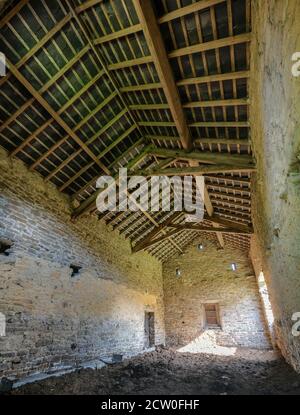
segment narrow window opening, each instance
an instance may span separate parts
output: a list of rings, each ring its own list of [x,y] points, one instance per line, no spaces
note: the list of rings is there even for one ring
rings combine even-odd
[[[9,256],[11,252],[10,251],[11,248],[13,244],[9,241],[0,240],[0,254],[2,254],[6,256]]]
[[[154,347],[155,343],[155,319],[154,312],[145,312],[145,346],[146,350],[148,348]]]
[[[204,250],[204,245],[201,243],[197,245],[197,249],[200,251]]]
[[[221,327],[219,315],[219,308],[218,304],[205,304],[204,307],[205,312],[206,326],[209,328],[219,328]]]
[[[123,355],[119,354],[113,354],[112,357],[112,362],[115,363],[121,363],[123,360]]]
[[[268,290],[266,282],[263,271],[262,270],[258,278],[258,280],[259,290],[263,304],[264,310],[265,315],[269,329],[270,334],[273,339],[275,335],[274,332],[274,317],[271,304]]]
[[[71,277],[73,277],[79,274],[79,273],[82,268],[82,267],[72,264],[71,263],[70,267],[72,271]]]

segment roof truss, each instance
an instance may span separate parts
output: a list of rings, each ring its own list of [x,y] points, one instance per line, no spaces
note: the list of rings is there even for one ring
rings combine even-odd
[[[95,211],[95,201],[97,196],[96,181],[100,174],[110,174],[117,177],[118,169],[126,166],[135,174],[172,174],[182,172],[195,175],[204,174],[206,186],[206,215],[220,220],[237,222],[242,226],[251,225],[251,172],[255,170],[249,136],[248,108],[249,48],[251,23],[250,0],[202,0],[188,3],[182,8],[177,1],[159,3],[142,0],[134,0],[134,9],[131,2],[107,0],[37,2],[22,0],[8,7],[0,19],[1,36],[0,45],[6,55],[9,67],[8,75],[0,79],[0,143],[12,156],[17,157],[80,204],[74,212],[74,218]],[[200,231],[187,228],[167,237],[169,230],[163,224],[169,219],[169,215],[143,212],[116,214],[107,212],[100,215],[126,236],[139,243],[152,233],[165,239],[148,247],[147,251],[162,260],[179,253]],[[223,246],[227,243],[247,250],[247,235],[211,232],[211,236]],[[223,226],[210,221],[210,226]]]

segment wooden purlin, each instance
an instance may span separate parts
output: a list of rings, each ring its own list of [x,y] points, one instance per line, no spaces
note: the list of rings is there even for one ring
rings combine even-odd
[[[123,20],[112,1],[86,1],[76,8],[66,9],[67,2],[58,2],[63,14],[52,16],[51,4],[47,3],[46,11],[55,24],[52,28],[20,57],[22,75],[28,79],[37,80],[39,73],[31,63],[36,63],[39,70],[47,70],[41,51],[49,57],[50,46],[55,46],[57,35],[61,35],[67,42],[66,27],[73,31],[71,35],[84,40],[83,49],[74,54],[72,59],[57,67],[57,72],[49,82],[39,83],[35,90],[45,101],[41,102],[33,96],[28,99],[13,76],[1,81],[24,99],[23,103],[5,107],[5,116],[0,129],[1,139],[14,155],[26,161],[28,165],[52,181],[58,188],[83,201],[94,191],[100,162],[111,173],[115,160],[122,160],[121,156],[136,143],[141,143],[138,132],[145,136],[146,142],[154,142],[156,146],[177,149],[183,148],[175,129],[176,125],[170,117],[170,106],[165,99],[162,84],[157,77],[154,66],[145,49],[140,56],[135,55],[134,41],[141,47],[142,37],[142,25],[129,17],[132,13],[131,4],[122,2],[122,7],[126,7],[127,23]],[[168,31],[172,44],[167,53],[172,65],[171,72],[177,64],[175,83],[184,116],[188,119],[187,126],[194,147],[205,156],[208,152],[213,154],[231,155],[251,158],[251,144],[249,140],[248,97],[245,92],[249,78],[250,2],[246,0],[246,25],[239,26],[241,17],[236,15],[236,4],[229,0],[201,0],[176,9],[170,12],[162,5],[162,15],[155,17],[160,31],[164,34]],[[106,135],[94,145],[84,131],[78,131],[78,147],[83,143],[85,150],[74,147],[74,137],[67,135],[56,138],[59,128],[68,127],[68,119],[72,122],[69,128],[74,132],[76,126],[74,122],[73,107],[64,105],[64,113],[60,113],[61,105],[42,122],[38,117],[46,101],[53,102],[63,97],[62,82],[71,67],[83,58],[95,59],[95,46],[98,51],[111,50],[117,60],[108,63],[108,69],[104,75],[118,84],[118,97],[126,103],[130,120],[127,127],[116,135]],[[214,216],[242,224],[251,224],[250,176],[252,169],[206,173],[206,182],[211,204],[214,209]],[[20,19],[24,22],[23,6],[38,16],[42,3],[33,4],[27,1],[21,1],[0,22],[2,28],[8,23],[14,26],[16,21],[13,17],[20,13]],[[92,31],[89,44],[79,29],[84,19],[89,25],[98,7],[104,12],[96,18],[95,24],[106,25],[101,37]],[[143,214],[134,216],[135,226],[121,228],[127,238],[131,232],[135,236],[154,226],[150,218]],[[179,251],[168,239],[150,250],[162,259]],[[227,11],[227,34],[223,23],[221,33],[217,13],[219,6]],[[178,246],[193,238],[193,232],[186,231],[178,234]],[[87,122],[85,128],[89,128],[95,106],[91,106],[79,120],[78,125],[84,117]],[[187,16],[191,24],[195,24],[193,32],[199,41],[191,40],[187,24]],[[138,58],[134,63],[147,62],[141,66],[122,68],[125,62],[131,65],[132,56]],[[247,53],[247,66],[242,62],[236,44]],[[234,243],[240,239],[243,246],[248,243],[241,237],[230,238],[225,235],[225,240]],[[204,14],[207,27],[210,31],[210,37],[205,36],[202,18]],[[229,50],[229,61],[224,68],[224,49]],[[109,7],[118,26],[112,25],[109,21]],[[207,58],[207,50],[216,62],[215,69]],[[176,34],[179,29],[184,37],[179,45]],[[126,46],[119,57],[117,50],[123,41]],[[7,91],[0,92],[0,102],[5,102]],[[185,168],[186,164],[175,162],[173,168]],[[21,31],[16,24],[15,30],[18,36],[22,37]],[[112,223],[119,229],[119,219]],[[77,88],[70,101],[76,98]],[[10,135],[19,146],[14,146]],[[66,123],[62,125],[57,115]],[[157,157],[157,163],[161,163],[161,157]],[[189,71],[183,60],[189,64]],[[220,49],[225,44],[229,46]],[[82,105],[81,99],[77,102]]]

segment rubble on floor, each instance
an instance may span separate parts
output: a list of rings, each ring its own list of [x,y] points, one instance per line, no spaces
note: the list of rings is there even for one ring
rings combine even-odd
[[[300,394],[300,377],[279,355],[271,351],[264,351],[237,349],[235,355],[225,356],[200,353],[198,354],[182,353],[175,350],[161,347],[155,351],[97,370],[87,369],[81,370],[56,378],[52,378],[26,385],[10,392],[17,395],[21,394],[58,394],[115,395],[119,394],[128,395],[160,395],[164,394],[173,395],[232,395],[247,394],[254,395]]]

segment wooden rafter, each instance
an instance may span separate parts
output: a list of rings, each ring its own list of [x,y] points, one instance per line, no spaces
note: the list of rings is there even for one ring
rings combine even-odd
[[[174,79],[171,68],[157,21],[150,1],[146,0],[134,0],[135,9],[136,11],[143,29],[158,75],[163,87],[174,121],[184,149],[191,150],[192,146],[192,142],[178,92]]]
[[[223,100],[201,101],[189,102],[181,106],[184,108],[198,108],[227,106],[234,106],[238,105],[239,106],[248,105],[248,100],[243,98],[239,99],[229,99]],[[165,109],[169,109],[169,104],[134,104],[129,106],[130,109],[138,111],[141,110]]]
[[[188,6],[182,7],[174,11],[167,13],[157,20],[161,24],[187,15],[201,11],[219,4],[225,1],[223,0],[203,0],[192,4]],[[103,2],[103,0],[87,0],[75,9],[77,13],[81,13],[86,10]]]
[[[0,21],[0,29],[2,29],[17,13],[30,1],[28,0],[21,0],[5,15]]]
[[[113,71],[130,67],[147,64],[152,62],[156,65],[159,63],[161,67],[155,66],[160,78],[162,86],[165,90],[165,82],[166,74],[165,70],[167,65],[169,66],[169,59],[177,58],[183,56],[191,54],[210,51],[210,50],[223,48],[245,43],[251,41],[251,37],[248,33],[216,40],[178,49],[167,54],[165,50],[162,53],[160,48],[155,49],[159,54],[154,54],[152,49],[152,54],[148,56],[122,61],[108,65],[109,70]],[[152,24],[153,20],[147,20],[151,16],[147,14],[142,24],[150,49],[151,51],[151,44],[149,40],[150,38],[146,31],[150,28],[151,38],[155,43],[158,40],[157,33],[161,33],[160,32],[156,22],[157,32]],[[144,3],[147,3],[147,7],[152,10],[153,16],[154,14],[152,8],[148,0],[134,0],[137,9],[137,4],[143,2],[143,8],[145,8]],[[150,24],[146,26],[144,24],[151,21],[151,26]],[[142,15],[139,15],[140,19],[142,19]],[[160,54],[164,53],[164,57]],[[165,76],[161,76],[163,72]]]
[[[184,7],[179,8],[171,12],[167,13],[158,19],[159,24],[165,23],[169,21],[183,17],[193,13],[199,12],[206,9],[217,5],[225,1],[223,0],[201,0],[203,1],[194,2],[194,3]]]
[[[171,238],[184,229],[179,230],[177,229],[174,230],[166,232],[165,230],[164,234],[156,239],[153,239],[151,240],[142,247],[138,249],[135,246],[133,252],[135,253],[146,249],[151,247],[152,246],[162,242],[166,240]]]
[[[153,176],[179,176],[192,175],[197,176],[204,175],[207,173],[218,173],[225,172],[223,173],[240,172],[244,172],[246,173],[253,172],[257,169],[253,166],[246,166],[241,164],[235,163],[237,164],[225,165],[220,164],[212,165],[208,165],[196,167],[173,168],[161,169],[139,170],[135,172],[129,173],[128,177],[135,175],[146,177]]]
[[[251,231],[244,231],[238,230],[234,228],[221,228],[215,229],[217,228],[211,228],[197,225],[187,224],[182,225],[178,224],[172,224],[172,223],[168,225],[168,227],[173,228],[174,228],[180,231],[183,230],[191,230],[199,232],[218,233],[216,232],[234,234],[251,235]]]
[[[68,14],[43,37],[40,41],[36,43],[34,47],[29,50],[28,53],[23,56],[20,60],[20,61],[15,64],[15,68],[18,69],[26,63],[30,58],[34,56],[36,52],[40,49],[57,33],[71,20],[72,16],[71,14]],[[0,78],[0,86],[10,78],[11,74],[9,73],[5,76],[7,77]]]
[[[189,161],[191,160],[196,161],[199,163],[218,164],[225,164],[234,165],[235,163],[239,165],[246,165],[253,166],[253,158],[247,155],[233,154],[228,155],[223,153],[201,152],[197,152],[193,151],[188,153],[181,150],[175,150],[164,148],[158,148],[154,146],[149,148],[149,154],[164,157]]]
[[[226,121],[220,121],[204,122],[200,121],[202,122],[194,122],[189,124],[188,126],[194,128],[204,128],[208,127],[215,128],[249,128],[251,124],[247,121],[234,121],[230,122]],[[158,121],[140,121],[137,125],[144,127],[176,127],[176,123],[174,122]]]
[[[87,45],[77,54],[70,61],[66,63],[66,65],[53,76],[38,92],[42,95],[61,77],[77,62],[89,51],[90,47]],[[3,123],[0,127],[0,132],[4,130],[10,124],[15,121],[17,117],[29,108],[35,101],[34,96],[32,98],[24,102],[24,104]],[[25,139],[21,146],[20,144],[19,150],[16,150],[16,155],[28,142]],[[72,98],[67,104],[66,108],[70,105],[70,102],[74,102]],[[101,73],[99,73],[94,80],[101,76]]]
[[[239,35],[224,38],[211,41],[194,45],[193,46],[185,47],[175,50],[169,53],[168,56],[170,59],[195,53],[205,52],[214,49],[219,49],[224,47],[228,47],[234,45],[240,44],[251,41],[251,35],[247,33]]]
[[[149,248],[152,246],[162,242],[166,239],[174,236],[180,232],[188,230],[189,231],[199,232],[204,233],[211,233],[232,234],[239,235],[250,234],[250,232],[246,233],[235,229],[229,228],[211,228],[186,224],[182,225],[178,224],[169,224],[168,227],[173,228],[173,230],[166,233],[166,234],[155,239],[151,239],[146,242],[138,247],[134,247],[133,252],[138,252]]]
[[[214,144],[235,145],[241,145],[250,146],[251,142],[247,139],[231,139],[213,138],[207,137],[209,138],[197,138],[193,140],[194,144],[194,145],[205,144]],[[180,141],[180,138],[176,136],[172,136],[150,135],[146,135],[145,138],[150,141],[162,141],[173,142]]]
[[[247,79],[250,75],[250,71],[240,71],[236,72],[230,72],[221,74],[217,74],[204,76],[192,78],[186,78],[176,82],[176,86],[178,87],[190,85],[203,84],[214,82],[232,81],[240,79]],[[130,92],[142,90],[155,89],[162,88],[162,83],[149,83],[148,84],[144,84],[132,86],[121,87],[120,90],[122,92]]]
[[[247,224],[251,224],[250,174],[254,167],[251,163],[251,144],[249,136],[247,84],[249,76],[250,1],[246,0],[245,15],[237,16],[230,0],[203,0],[181,7],[179,1],[175,10],[168,12],[167,5],[162,2],[163,14],[156,19],[157,33],[169,31],[172,45],[167,54],[162,37],[160,44],[169,61],[178,67],[175,80],[171,69],[172,86],[178,94],[179,110],[190,119],[183,126],[189,134],[188,139],[195,147],[190,156],[178,148],[185,148],[175,119],[170,117],[170,105],[159,73],[155,70],[151,42],[146,39],[150,57],[144,46],[143,23],[137,23],[131,2],[122,2],[125,19],[112,0],[88,0],[77,6],[73,0],[66,2],[58,1],[60,12],[51,9],[50,3],[30,3],[27,7],[44,29],[43,33],[35,33],[26,14],[21,8],[29,2],[22,0],[0,20],[0,27],[8,26],[17,35],[15,44],[6,39],[7,56],[18,56],[18,42],[24,50],[14,67],[27,79],[35,79],[37,87],[30,98],[16,82],[12,72],[0,80],[0,84],[7,83],[0,94],[4,117],[0,127],[1,139],[11,154],[21,157],[31,169],[37,168],[46,180],[52,179],[61,191],[66,191],[78,200],[85,200],[74,213],[95,212],[97,192],[95,186],[100,161],[108,174],[116,171],[118,166],[130,164],[134,157],[141,171],[173,175],[177,169],[186,169],[185,173],[200,174],[206,168],[205,204],[207,213],[204,225],[231,228],[230,223],[246,228],[237,230],[248,232]],[[164,215],[139,213],[125,215],[105,215],[113,225],[128,237],[142,242],[153,228],[165,240],[152,246],[147,250],[161,260],[175,250],[180,252],[185,243],[196,235],[188,229],[169,237]],[[101,104],[94,93],[102,93],[100,82],[90,91],[85,90],[87,78],[97,73],[105,76],[106,86],[114,99],[108,103],[107,112],[124,107],[127,127],[122,131],[117,121],[102,137],[95,137],[110,117],[97,118],[97,110],[101,111]],[[228,38],[219,38],[220,23],[215,6],[222,3],[227,10]],[[215,228],[219,240],[247,246],[240,234],[224,234]],[[144,153],[142,146],[149,142],[172,151],[167,154]],[[49,31],[39,18],[39,10],[45,10],[54,24]],[[212,36],[208,40],[204,38],[202,17],[205,13],[208,17]],[[74,54],[70,60],[56,39],[61,36]],[[188,19],[195,21],[195,40],[191,42]],[[81,42],[83,48],[80,52],[72,45],[71,36]],[[65,128],[72,124],[71,131],[80,139],[74,149],[74,139]],[[184,38],[180,44],[175,33],[180,24]],[[220,59],[226,55],[229,63],[224,74]],[[208,49],[215,58],[215,68],[207,58]],[[36,41],[30,47],[26,40],[29,35]],[[50,115],[50,120],[41,109],[41,103]],[[190,71],[184,67],[183,57],[189,63]],[[42,71],[48,76],[48,82],[43,82]],[[55,60],[54,49],[63,58]],[[77,61],[79,71],[75,73],[72,68]],[[10,89],[16,96],[16,101],[10,97]],[[70,80],[75,75],[77,79],[73,85]],[[19,19],[11,19],[20,12]],[[36,92],[44,101],[36,99]],[[77,80],[83,86],[79,91]],[[79,106],[73,106],[77,98]],[[202,59],[200,66],[195,62]],[[95,142],[90,141],[93,133]],[[85,103],[84,91],[88,98]],[[222,170],[212,170],[216,166]],[[46,64],[46,55],[50,60]]]
[[[132,246],[132,252],[135,253],[139,251],[144,249],[144,248],[150,241],[154,239],[156,235],[158,235],[164,228],[165,230],[168,224],[169,224],[178,218],[182,213],[180,212],[176,212],[170,216],[169,219],[164,222],[147,234],[147,236],[136,244],[133,248]]]
[[[108,169],[105,166],[95,155],[88,147],[74,132],[58,114],[52,108],[42,96],[38,93],[21,73],[17,68],[15,68],[13,64],[7,60],[7,64],[9,68],[12,73],[21,83],[44,108],[51,116],[66,132],[70,137],[74,139],[74,140],[94,161],[105,173],[109,173]]]
[[[191,150],[192,146],[192,141],[187,123],[185,118],[176,86],[168,59],[193,53],[199,52],[203,52],[208,50],[250,41],[250,34],[245,34],[224,39],[221,39],[184,48],[172,52],[167,55],[158,25],[150,2],[145,0],[135,0],[134,4],[146,38],[157,71],[168,102],[182,145],[185,150]],[[230,126],[248,126],[248,123],[218,123],[211,123],[193,123],[189,127]],[[212,216],[213,210],[206,187],[205,190],[205,206]],[[185,174],[203,174],[197,167],[193,167]],[[166,170],[162,171],[157,168],[156,173],[152,170],[151,174],[162,174],[167,175]],[[221,235],[217,235],[222,248],[224,245],[224,241]],[[182,174],[174,169],[168,169],[169,173],[174,174]],[[139,123],[145,126],[150,123]],[[193,162],[189,162],[194,166]]]

